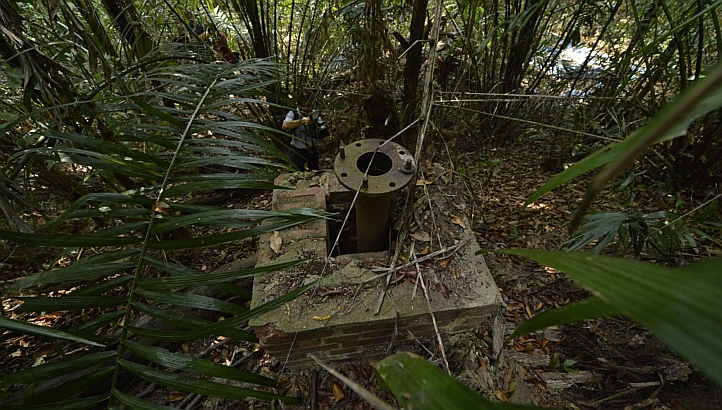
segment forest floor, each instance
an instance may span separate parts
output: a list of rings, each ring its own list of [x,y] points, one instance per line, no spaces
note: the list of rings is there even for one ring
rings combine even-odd
[[[502,363],[495,362],[493,351],[494,339],[507,336],[522,322],[542,311],[563,306],[586,297],[588,293],[570,280],[566,275],[523,258],[491,253],[486,255],[486,262],[502,294],[504,304],[496,315],[475,331],[443,336],[443,344],[452,372],[459,380],[493,400],[568,409],[665,409],[722,409],[722,390],[660,342],[643,327],[623,317],[592,320],[548,330],[519,339],[503,348]],[[422,160],[421,169],[437,170],[425,179],[444,185],[437,169],[447,170],[444,176],[463,181],[468,215],[480,247],[491,250],[525,247],[535,249],[557,250],[569,236],[566,226],[586,188],[585,181],[573,181],[546,195],[526,209],[522,207],[527,198],[558,171],[549,169],[549,158],[538,153],[548,151],[547,142],[533,140],[502,148],[474,149],[452,161],[445,155]],[[302,404],[293,408],[346,409],[365,409],[370,407],[338,380],[322,370],[290,372],[283,370],[283,358],[266,358],[265,370],[269,375],[290,382],[290,391],[304,399]],[[633,188],[604,192],[592,210],[621,210],[630,205],[647,213],[679,206],[657,183],[640,179]],[[370,362],[356,361],[335,368],[393,404],[393,397],[376,386]],[[440,345],[429,340],[394,347],[391,351],[411,351],[440,364]],[[691,263],[695,255],[681,255],[676,263]],[[450,148],[441,145],[425,152],[448,153]],[[268,405],[248,403],[248,408],[263,408]],[[329,167],[331,162],[328,157],[323,159]],[[643,253],[640,258],[654,258]]]
[[[491,253],[486,255],[486,262],[502,294],[503,306],[482,326],[472,332],[443,336],[443,344],[453,376],[492,400],[546,406],[563,409],[644,409],[701,410],[722,408],[722,390],[672,352],[640,325],[621,317],[585,321],[577,324],[559,327],[518,339],[503,348],[502,359],[497,363],[493,349],[494,341],[507,336],[521,323],[542,311],[563,306],[586,297],[587,293],[564,274],[522,258]],[[584,181],[574,181],[548,194],[526,209],[522,207],[527,197],[559,170],[549,170],[546,142],[531,139],[504,148],[470,149],[453,160],[447,154],[422,160],[421,169],[447,170],[443,179],[438,173],[424,176],[434,184],[445,185],[444,177],[463,182],[467,214],[480,247],[490,250],[521,248],[556,250],[568,237],[566,225],[585,189]],[[283,359],[268,356],[260,345],[220,338],[179,346],[184,352],[278,379],[285,388],[280,393],[299,397],[302,404],[291,406],[277,403],[274,408],[301,409],[367,409],[372,408],[340,381],[321,369],[289,371],[284,368]],[[253,400],[234,402],[185,394],[138,382],[129,392],[174,408],[197,409],[271,409],[269,403]],[[646,213],[680,205],[677,198],[669,198],[662,187],[642,179],[628,189],[603,193],[593,210],[620,210],[631,201]],[[226,264],[253,255],[257,244],[250,239],[242,243],[171,255],[174,261],[195,269],[209,272]],[[31,338],[3,338],[0,361],[4,372],[13,372],[43,358],[48,359],[57,354],[52,344],[35,343]],[[388,402],[396,404],[391,394],[378,388],[371,367],[374,362],[358,360],[334,367]],[[391,347],[391,351],[411,351],[440,364],[440,346],[431,339]],[[271,209],[271,192],[263,191],[229,198],[234,207],[250,209]],[[441,145],[425,152],[447,153],[455,150]],[[322,164],[330,169],[331,155],[322,153]],[[695,255],[682,255],[677,262],[683,264],[693,260]],[[61,316],[43,317],[45,321],[67,320]]]

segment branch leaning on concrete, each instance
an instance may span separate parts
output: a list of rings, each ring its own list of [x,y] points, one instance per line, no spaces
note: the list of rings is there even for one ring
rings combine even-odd
[[[381,410],[394,410],[394,408],[390,405],[359,384],[348,378],[343,375],[323,362],[318,358],[311,354],[307,355],[316,362],[320,366],[345,384],[375,408]]]
[[[421,155],[421,150],[424,142],[428,127],[431,110],[433,106],[433,75],[436,63],[436,48],[435,46],[438,42],[440,30],[439,24],[435,24],[433,28],[433,33],[428,43],[432,45],[429,49],[427,60],[429,68],[426,73],[424,87],[424,91],[419,119],[413,122],[415,123],[422,119],[423,123],[418,134],[414,157],[417,165],[411,180],[414,181],[417,179]],[[401,217],[405,222],[401,226],[408,227],[412,216],[412,205],[415,194],[415,184],[411,184],[406,203],[406,210]],[[407,229],[400,229],[396,242],[397,244],[391,267],[393,268],[400,254],[403,243],[401,240],[407,232]],[[386,284],[380,295],[378,303],[374,315],[378,315],[382,306],[392,273],[390,271],[387,277]],[[443,1],[437,0],[435,10],[435,21],[440,21],[441,12]]]
[[[390,267],[381,267],[371,268],[371,272],[384,272],[374,276],[360,283],[352,299],[354,302],[364,284],[372,282],[380,278],[386,277],[387,282],[383,291],[385,293],[388,287],[392,274],[399,271],[413,266],[442,254],[450,254],[455,252],[467,244],[469,240],[466,239],[453,246],[444,248],[409,262],[403,265],[395,266],[395,262],[398,258],[398,254],[393,260],[394,261]],[[381,304],[378,304],[376,314],[380,311]],[[384,299],[380,299],[381,302]],[[351,306],[353,306],[353,301]]]
[[[470,239],[465,239],[450,247],[446,247],[440,250],[430,253],[419,258],[399,266],[391,268],[381,267],[372,268],[371,271],[374,272],[385,272],[384,274],[378,275],[363,282],[364,283],[370,282],[386,274],[393,273],[413,266],[418,263],[431,259],[439,255],[447,253],[453,253],[457,251],[468,243]]]
[[[418,282],[421,284],[431,317],[437,339],[442,356],[443,362],[445,366],[445,369],[450,376],[452,375],[447,359],[443,343],[433,311],[431,306],[430,299],[428,291],[428,287],[426,283],[423,279],[423,277],[418,265],[418,261],[415,261],[415,265],[417,272]]]

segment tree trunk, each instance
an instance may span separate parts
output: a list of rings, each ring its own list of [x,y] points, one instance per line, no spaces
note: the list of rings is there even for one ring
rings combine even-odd
[[[140,58],[149,52],[153,46],[152,40],[148,33],[141,29],[139,16],[133,0],[103,0],[103,4],[108,14],[117,26],[119,31],[132,51],[132,53],[136,58]]]
[[[414,0],[412,15],[410,26],[410,35],[408,43],[410,47],[406,54],[406,62],[403,75],[404,77],[403,100],[402,126],[404,127],[413,122],[415,114],[417,114],[418,97],[417,93],[420,71],[422,64],[422,43],[413,44],[419,40],[423,40],[425,22],[427,10],[428,0]],[[401,145],[408,146],[407,140],[411,134],[407,132],[401,138]]]
[[[271,57],[271,46],[270,41],[271,37],[268,29],[270,24],[265,18],[269,14],[264,8],[266,3],[261,1],[261,9],[259,9],[259,4],[254,0],[232,0],[230,3],[238,14],[242,17],[245,26],[251,40],[251,44],[254,53],[254,57],[261,58]]]
[[[525,72],[528,65],[529,57],[537,30],[539,19],[544,11],[546,2],[538,2],[533,4],[530,8],[522,12],[524,14],[531,11],[531,15],[526,20],[520,29],[518,36],[513,36],[513,42],[510,47],[509,56],[504,73],[502,88],[505,93],[513,92],[518,89]]]

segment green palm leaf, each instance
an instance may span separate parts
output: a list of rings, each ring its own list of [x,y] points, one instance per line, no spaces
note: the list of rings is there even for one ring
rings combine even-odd
[[[276,186],[268,182],[266,178],[260,178],[253,176],[238,175],[230,178],[223,173],[224,177],[220,178],[215,175],[203,175],[188,177],[178,177],[176,180],[180,182],[188,181],[193,183],[188,183],[175,185],[166,191],[166,196],[179,196],[197,192],[227,189],[274,189]]]
[[[114,154],[119,157],[142,163],[151,163],[164,168],[168,165],[166,162],[153,155],[134,149],[129,148],[124,146],[84,135],[46,129],[42,131],[42,135],[59,140],[70,142],[77,145],[89,148],[94,148],[96,152],[102,152],[106,154]]]
[[[48,404],[30,405],[26,404],[20,405],[13,405],[5,406],[4,409],[9,410],[83,410],[96,408],[100,404],[108,400],[108,395],[98,395],[95,396],[78,399],[52,403]]]
[[[290,220],[272,221],[272,223],[266,224],[260,226],[239,231],[198,238],[177,240],[161,242],[153,242],[148,245],[150,249],[183,249],[210,246],[257,236],[261,234],[289,228],[295,226],[317,219],[317,217],[303,217]]]
[[[191,286],[198,285],[213,286],[224,283],[231,282],[265,273],[283,270],[307,261],[308,260],[299,260],[253,268],[242,270],[208,274],[185,274],[181,276],[162,278],[143,279],[137,282],[139,286],[148,289],[166,289],[185,288]],[[163,269],[173,274],[174,272],[166,270],[170,264],[165,263],[161,265],[156,262],[151,262],[155,267],[163,266]],[[176,274],[179,271],[175,270]]]
[[[26,134],[26,141],[36,142],[12,157],[19,168],[34,161],[50,166],[60,163],[84,173],[90,183],[82,186],[120,191],[85,194],[35,234],[0,231],[0,239],[41,247],[78,248],[71,255],[82,259],[65,267],[22,278],[4,291],[14,294],[35,287],[41,296],[16,295],[22,303],[14,312],[85,311],[67,332],[0,317],[0,327],[27,334],[100,346],[97,341],[114,341],[115,350],[51,363],[1,379],[2,386],[21,383],[34,386],[56,376],[69,378],[59,387],[44,391],[29,392],[18,402],[5,404],[34,408],[87,408],[110,399],[108,407],[123,403],[131,408],[164,408],[131,397],[118,390],[119,375],[127,371],[177,389],[235,399],[249,397],[293,403],[297,400],[268,392],[200,380],[180,373],[191,373],[269,387],[277,386],[273,380],[127,340],[134,334],[154,336],[156,332],[170,340],[190,340],[199,336],[216,334],[250,342],[258,342],[254,333],[237,329],[251,317],[270,311],[307,290],[311,285],[252,310],[223,299],[190,293],[193,288],[207,284],[227,293],[249,298],[252,294],[232,282],[301,262],[210,275],[164,260],[151,250],[191,249],[250,238],[265,232],[292,227],[328,215],[310,210],[275,212],[247,210],[229,210],[185,203],[188,194],[217,189],[272,189],[274,176],[282,166],[272,159],[273,155],[288,163],[288,158],[271,141],[277,130],[246,120],[247,108],[263,104],[271,96],[266,89],[275,82],[280,68],[274,62],[249,60],[235,65],[200,64],[154,65],[143,78],[135,67],[116,77],[91,94],[97,99],[71,104],[84,114],[79,127],[44,125]],[[163,234],[182,227],[223,227],[223,233],[168,242]],[[205,308],[231,317],[218,323],[140,302],[144,300],[192,310]],[[126,362],[112,362],[108,367],[95,369],[115,357],[120,357],[124,349],[179,373],[171,374]],[[131,314],[142,314],[186,332],[134,328]],[[105,228],[90,234],[58,234],[78,230],[71,224],[91,218]],[[68,399],[95,387],[112,376],[107,394],[92,399]],[[49,297],[49,287],[73,290],[56,297]],[[167,90],[159,92],[143,89],[151,80]],[[157,268],[173,277],[145,279],[144,275],[157,273]],[[100,333],[108,325],[119,327],[120,333]],[[164,100],[176,102],[174,107],[153,105]],[[159,212],[160,203],[167,203],[171,210]],[[230,168],[238,173],[219,173]]]
[[[135,244],[142,242],[142,238],[122,237],[117,237],[109,235],[75,235],[53,234],[36,234],[6,231],[0,231],[0,238],[8,240],[16,243],[43,246],[68,247],[80,247],[109,246],[116,247]]]
[[[286,294],[275,299],[243,313],[215,324],[201,328],[195,328],[188,331],[179,332],[154,330],[128,326],[128,330],[138,335],[161,341],[184,341],[202,338],[217,334],[221,331],[241,324],[252,318],[259,316],[272,310],[294,299],[314,286],[316,287],[318,280]]]
[[[685,91],[671,103],[662,108],[647,125],[634,132],[622,142],[611,145],[583,159],[551,179],[529,197],[525,203],[525,207],[553,189],[585,173],[609,164],[592,182],[582,205],[582,212],[592,199],[612,178],[625,169],[645,150],[653,144],[670,140],[685,134],[688,127],[696,119],[704,114],[722,107],[722,63],[719,63],[710,69],[706,77]],[[577,219],[582,216],[578,212]]]
[[[719,297],[722,291],[722,259],[713,259],[679,268],[669,268],[652,264],[599,255],[521,250],[508,250],[501,253],[525,256],[564,272],[594,293],[598,298],[611,307],[610,311],[616,310],[646,326],[660,339],[707,374],[718,383],[722,383],[722,344],[718,342],[722,337],[722,302]],[[568,320],[565,314],[556,319],[562,322]]]
[[[423,358],[408,352],[403,352],[391,356],[374,365],[374,370],[380,380],[391,389],[398,401],[404,408],[430,410],[462,410],[469,409],[492,410],[529,410],[533,407],[520,406],[504,403],[496,403],[487,400],[477,393]]]
[[[614,316],[620,314],[619,309],[613,307],[597,297],[591,297],[582,301],[556,309],[543,312],[533,317],[518,327],[506,340],[508,341],[518,337],[524,335],[553,326],[558,326],[563,324],[574,323],[583,320],[603,317]]]
[[[39,393],[33,394],[32,396],[24,398],[27,403],[34,404],[52,404],[75,396],[88,391],[95,385],[107,379],[114,371],[112,365],[78,377],[61,385]]]
[[[77,325],[72,328],[73,331],[94,331],[102,327],[117,321],[121,319],[125,314],[125,309],[115,311],[106,313],[83,322]]]
[[[184,354],[172,353],[167,350],[138,343],[126,340],[124,343],[135,355],[148,361],[178,370],[182,370],[201,375],[221,378],[251,383],[261,386],[278,387],[278,383],[274,380],[252,373],[238,370],[232,367],[227,366],[196,358]]]
[[[121,403],[130,409],[135,410],[174,410],[177,408],[171,407],[158,405],[150,403],[126,394],[114,389],[112,393],[114,397],[118,399]]]
[[[173,326],[188,329],[204,328],[215,324],[213,322],[177,312],[169,309],[165,309],[133,301],[132,306],[141,313],[163,321]],[[218,330],[218,335],[238,340],[242,340],[255,343],[259,340],[254,333],[241,330],[234,327],[226,327]]]
[[[296,212],[280,212],[253,210],[242,210],[231,209],[227,210],[217,210],[194,213],[190,215],[185,215],[177,217],[164,218],[164,222],[156,224],[151,231],[152,234],[157,235],[181,227],[201,222],[205,226],[230,227],[245,227],[249,224],[257,224],[261,220],[273,217],[282,217],[287,220],[292,220],[297,217],[301,220],[308,221],[308,217],[325,217],[327,214],[312,210],[296,210]]]
[[[17,309],[22,312],[50,312],[87,309],[105,307],[109,307],[123,304],[127,301],[126,297],[83,296],[74,296],[44,297],[37,296],[33,297],[15,297],[24,303]]]
[[[210,297],[185,293],[175,292],[167,292],[153,291],[139,288],[135,291],[138,296],[151,300],[161,301],[166,304],[223,312],[233,314],[240,314],[248,310],[245,307],[221,300],[215,299]]]
[[[228,283],[229,281],[223,280],[215,282],[210,281],[209,278],[214,278],[216,274],[207,274],[173,263],[159,260],[146,256],[144,259],[147,264],[175,276],[184,277],[187,279],[184,283],[177,282],[167,286],[162,285],[167,282],[177,278],[163,278],[141,279],[137,282],[139,286],[148,289],[176,289],[197,286],[207,286],[211,285],[216,289],[223,291],[232,295],[238,296],[251,300],[252,294],[248,289]]]
[[[88,257],[80,260],[67,267],[50,271],[44,272],[21,279],[9,287],[5,291],[6,294],[22,289],[34,286],[75,281],[105,276],[117,273],[134,267],[136,263],[122,262],[117,261],[126,260],[137,254],[139,250],[133,249],[113,251]]]
[[[16,384],[24,384],[35,383],[39,381],[48,380],[73,372],[86,369],[104,362],[116,357],[116,353],[112,351],[89,354],[78,357],[44,364],[9,375],[4,375],[0,381],[0,390]]]
[[[104,277],[126,271],[135,267],[136,263],[126,262],[108,263],[95,264],[91,263],[79,264],[74,264],[66,268],[45,272],[25,278],[11,285],[6,291],[7,293],[34,286],[67,282],[74,282]]]
[[[88,286],[75,290],[70,293],[71,296],[99,296],[109,291],[117,289],[133,280],[133,276],[121,276],[111,279],[105,280],[93,285]]]
[[[72,218],[75,213],[84,212],[79,209],[90,202],[96,202],[99,204],[98,209],[102,207],[117,204],[122,204],[126,206],[133,205],[140,205],[149,209],[155,201],[148,198],[126,194],[96,193],[92,193],[84,196],[77,200],[63,213],[49,222],[46,227],[50,232],[54,232],[61,224],[69,218]]]
[[[169,373],[142,366],[122,359],[119,364],[125,369],[143,378],[156,383],[182,391],[215,397],[237,400],[243,400],[249,397],[259,398],[265,400],[280,400],[287,404],[294,404],[298,402],[298,399],[286,396],[264,392],[213,382],[188,377],[172,373]]]
[[[69,333],[43,326],[40,326],[6,318],[6,317],[0,315],[0,328],[25,334],[46,338],[72,341],[97,346],[102,346],[102,345],[93,341],[73,335]]]

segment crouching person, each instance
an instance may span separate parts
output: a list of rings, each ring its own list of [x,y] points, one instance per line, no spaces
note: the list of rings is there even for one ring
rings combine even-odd
[[[282,129],[292,134],[291,146],[293,150],[291,155],[291,159],[296,166],[302,171],[319,169],[319,160],[315,142],[317,140],[325,138],[330,134],[323,120],[320,116],[318,110],[312,110],[313,100],[312,94],[308,90],[303,90],[296,95],[296,109],[288,112],[283,122]]]

